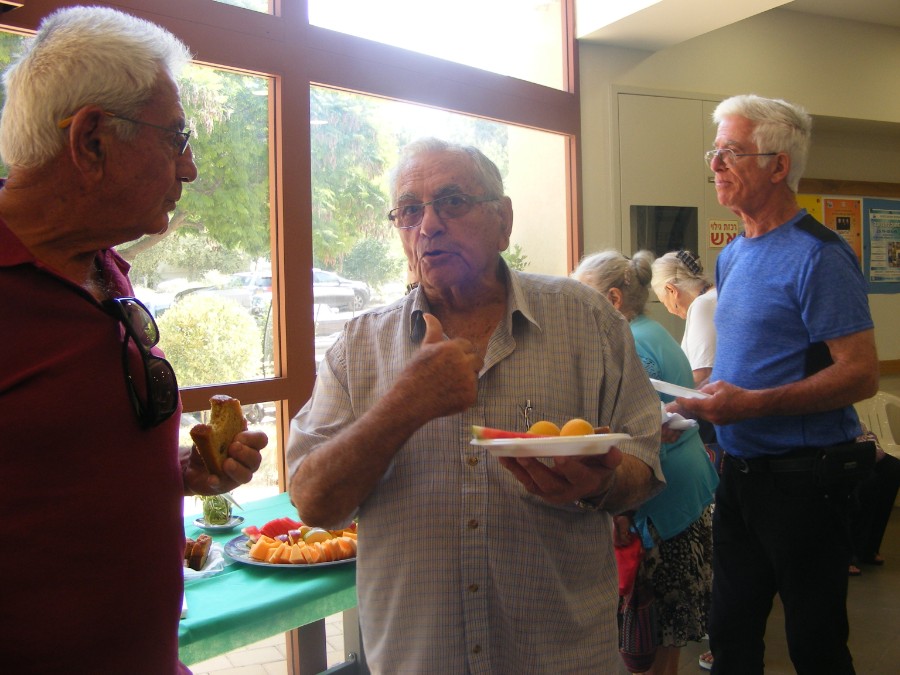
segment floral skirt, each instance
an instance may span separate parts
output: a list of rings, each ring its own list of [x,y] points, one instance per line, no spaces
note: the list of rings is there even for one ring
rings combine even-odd
[[[662,541],[652,523],[648,523],[651,534],[656,544],[654,548],[645,551],[639,574],[653,588],[660,635],[659,645],[663,647],[682,647],[691,641],[700,641],[707,632],[707,620],[711,598],[712,576],[712,505],[705,509],[700,518],[685,530],[669,540]]]

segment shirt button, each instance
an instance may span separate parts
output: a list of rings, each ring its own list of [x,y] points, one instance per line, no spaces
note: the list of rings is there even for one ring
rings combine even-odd
[[[471,529],[477,529],[479,525],[478,521],[476,519],[472,519],[468,521],[467,526]]]
[[[472,653],[476,654],[480,653],[481,649],[480,645],[475,645],[472,649]]]
[[[468,456],[467,461],[468,465],[473,466],[473,467],[477,465],[479,461],[477,457],[472,456]]]
[[[478,584],[472,584],[468,585],[468,590],[473,593],[478,591],[479,587]]]

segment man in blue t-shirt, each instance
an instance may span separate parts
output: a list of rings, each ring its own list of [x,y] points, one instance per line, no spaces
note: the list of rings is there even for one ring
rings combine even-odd
[[[712,115],[718,127],[714,150],[708,153],[719,202],[741,217],[745,231],[724,249],[717,262],[718,307],[715,320],[718,336],[716,359],[705,399],[677,399],[684,408],[714,423],[726,455],[714,515],[714,575],[710,633],[714,673],[763,674],[765,625],[776,592],[784,602],[789,652],[797,673],[845,675],[855,673],[847,643],[849,629],[846,608],[849,544],[846,532],[846,500],[822,487],[817,477],[822,448],[853,441],[861,431],[852,403],[874,395],[878,386],[878,363],[865,283],[853,250],[835,233],[819,223],[796,204],[796,193],[810,143],[811,117],[792,103],[748,95],[725,99]]]

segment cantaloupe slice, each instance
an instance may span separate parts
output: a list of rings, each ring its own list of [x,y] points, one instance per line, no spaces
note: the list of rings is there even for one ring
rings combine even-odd
[[[278,546],[271,550],[266,560],[271,563],[275,564],[279,564],[281,562],[284,555],[284,550],[289,548],[287,543],[283,542],[279,542]]]
[[[301,543],[296,543],[291,546],[290,553],[289,562],[293,564],[305,564],[306,561],[302,553],[302,550],[306,545]]]
[[[261,536],[257,541],[250,549],[249,554],[254,560],[266,561],[272,548],[279,542],[265,536]]]
[[[351,558],[355,556],[355,547],[351,543],[351,539],[344,537],[342,537],[336,540],[341,549],[341,559],[347,559]]]

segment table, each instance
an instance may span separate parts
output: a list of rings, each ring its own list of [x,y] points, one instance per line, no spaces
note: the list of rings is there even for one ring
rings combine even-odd
[[[182,661],[189,665],[258,641],[267,637],[322,620],[326,617],[356,607],[355,563],[318,568],[290,565],[269,568],[234,562],[226,556],[228,564],[221,574],[187,583],[185,589],[188,611],[179,628],[179,654]],[[276,496],[244,504],[242,509],[235,509],[235,514],[245,517],[244,525],[262,525],[272,519],[285,516],[296,518],[296,513],[285,492]],[[185,517],[185,532],[188,537],[195,538],[204,532],[193,524],[197,514]],[[240,527],[230,532],[212,534],[213,541],[223,545],[240,534]],[[324,620],[321,631],[324,653]]]

